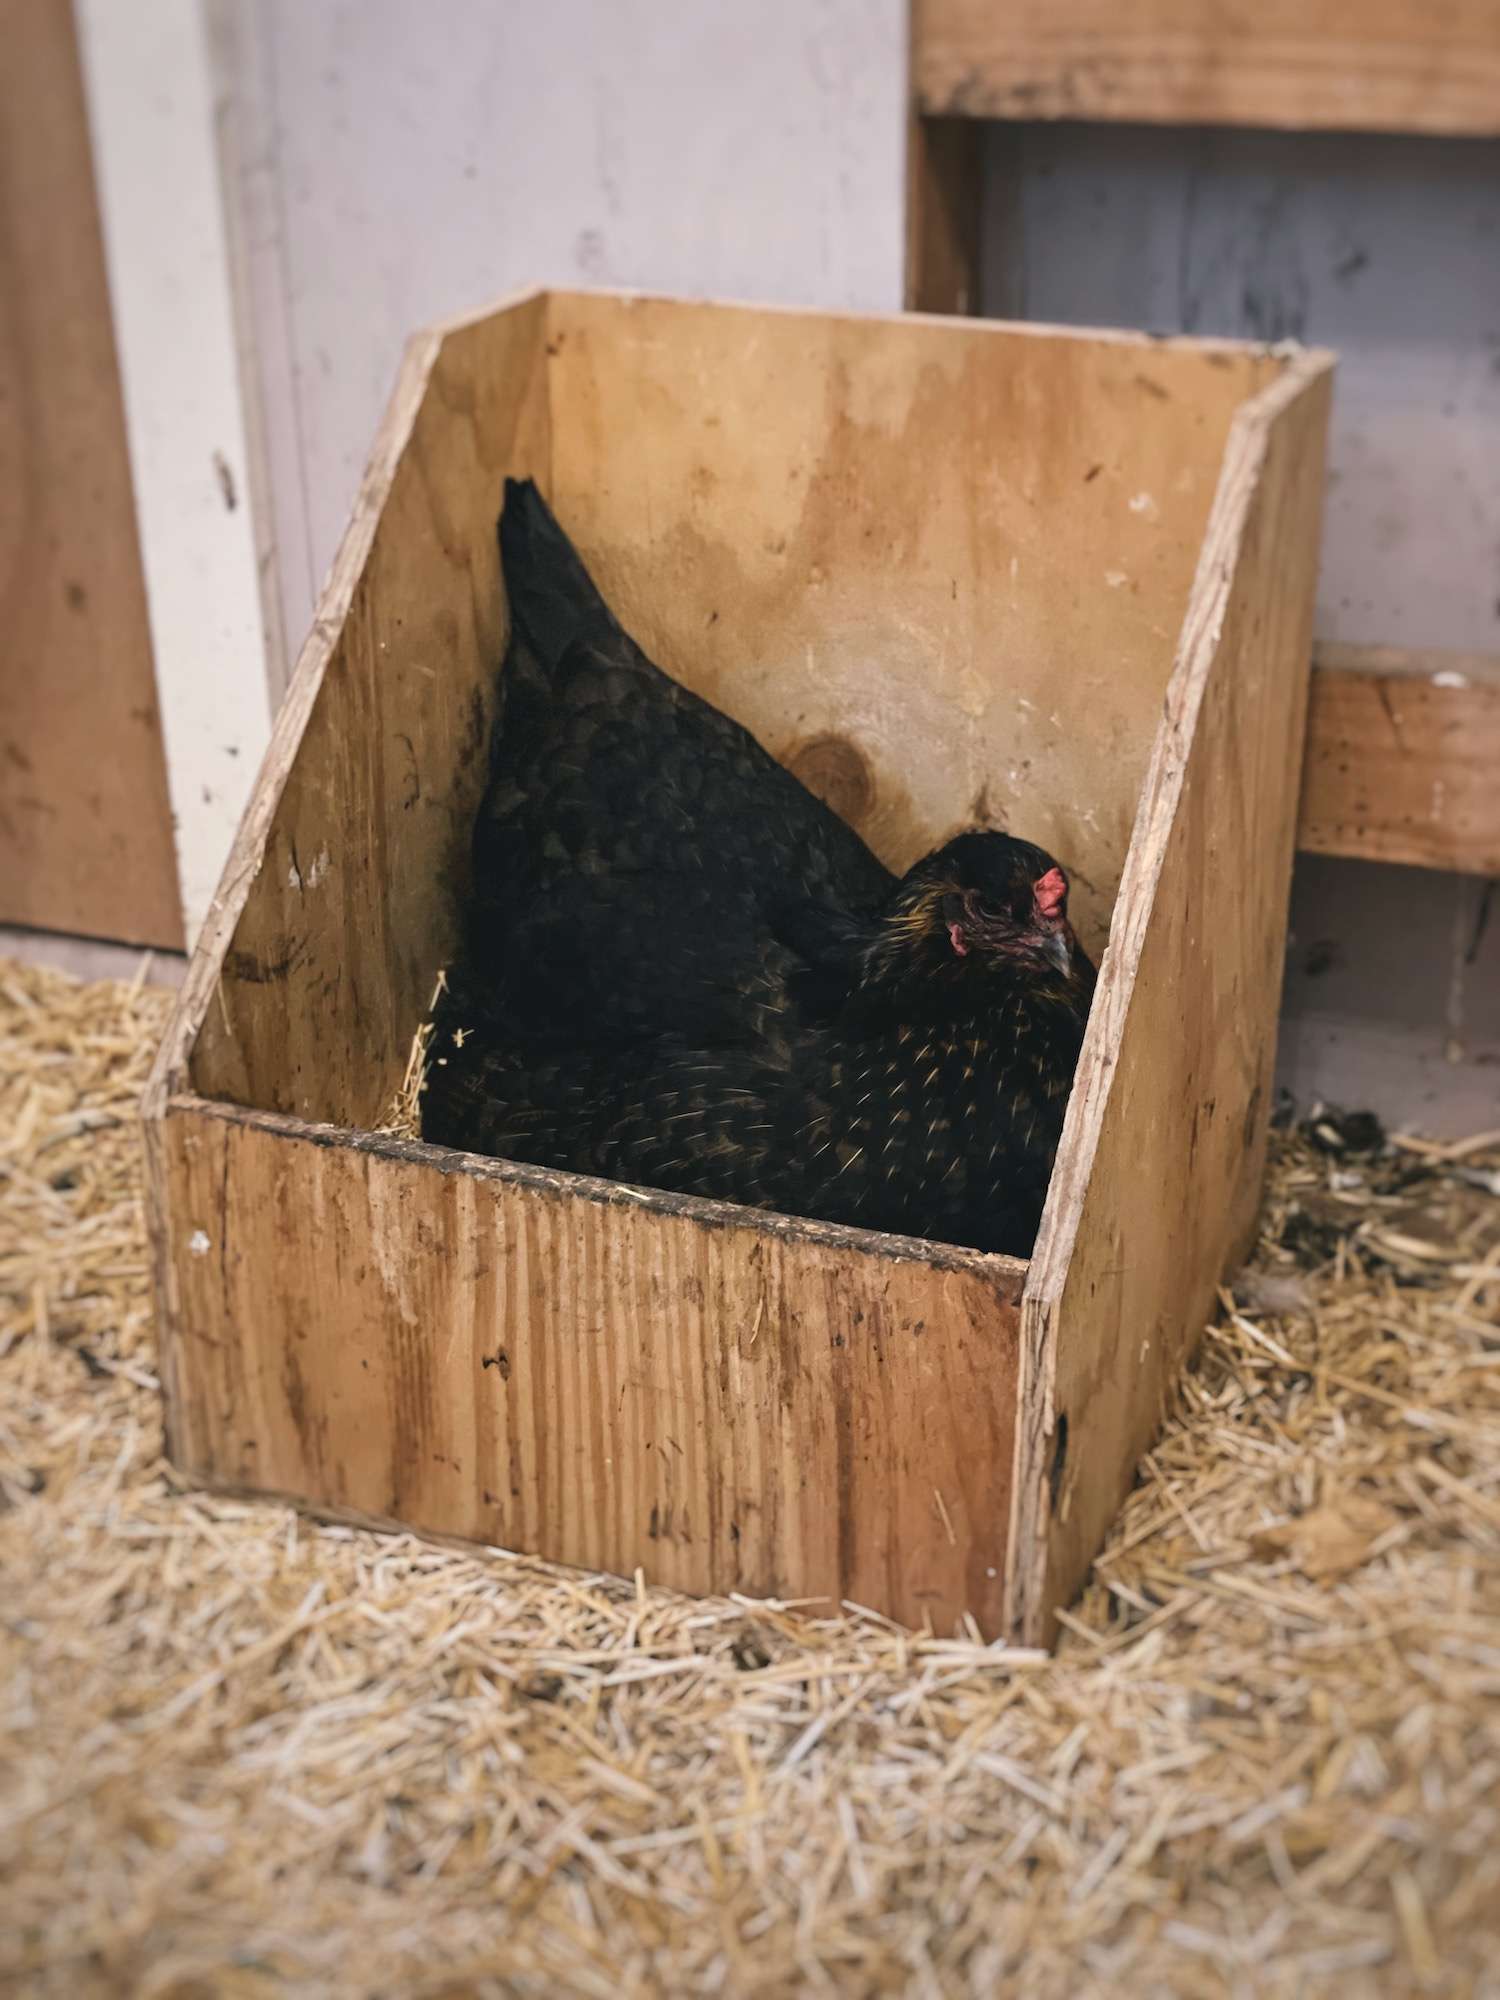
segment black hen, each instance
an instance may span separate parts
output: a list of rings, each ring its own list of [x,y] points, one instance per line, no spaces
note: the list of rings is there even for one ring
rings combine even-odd
[[[423,1107],[423,1136],[440,1143],[622,1180],[993,1250],[1027,1254],[1040,1216],[1095,976],[1066,919],[1067,879],[1049,854],[1000,833],[963,834],[896,881],[852,833],[736,725],[660,673],[620,630],[534,488],[509,485],[500,533],[513,625],[490,785],[475,832],[476,891],[463,953],[437,1018]]]

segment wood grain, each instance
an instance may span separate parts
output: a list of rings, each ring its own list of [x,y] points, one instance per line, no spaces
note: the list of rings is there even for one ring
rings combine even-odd
[[[80,67],[69,0],[0,0],[0,390],[0,804],[0,921],[180,949],[183,928],[149,632]]]
[[[918,107],[929,115],[1032,120],[1060,119],[1465,135],[1500,134],[1500,4],[1493,0],[1265,0],[1253,7],[1231,6],[1220,0],[1138,0],[1127,8],[1112,0],[915,0],[913,81]]]
[[[1023,1307],[1023,1389],[1009,1612],[1012,1628],[1034,1637],[1075,1591],[1129,1486],[1185,1363],[1211,1313],[1220,1277],[1246,1251],[1261,1193],[1309,666],[1331,360],[1308,355],[1242,413],[1232,436],[1148,779]],[[1058,1464],[1062,1419],[1067,1418],[1067,1457]]]
[[[1500,873],[1500,659],[1481,655],[1426,653],[1325,645],[1316,648],[1297,843],[1306,851],[1494,876]]]
[[[693,1590],[847,1598],[946,1631],[966,1609],[996,1635],[1012,1466],[1020,1263],[688,1201],[630,1194],[613,1186],[177,1100],[168,1106],[155,1139],[169,1213],[163,1274],[174,1333],[168,1348],[169,1441],[174,1460],[194,1479],[280,1494],[578,1564]]]

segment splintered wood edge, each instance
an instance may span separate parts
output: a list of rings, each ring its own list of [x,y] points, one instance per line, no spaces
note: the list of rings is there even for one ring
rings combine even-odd
[[[523,294],[435,325],[427,330],[444,336],[481,323],[498,312],[540,296],[560,302],[572,300],[606,300],[622,306],[662,306],[688,313],[708,311],[797,320],[840,326],[928,327],[972,337],[1023,338],[1080,345],[1136,348],[1143,352],[1250,357],[1277,357],[1277,344],[1230,336],[1155,333],[1128,327],[1101,327],[1045,321],[964,316],[955,330],[954,315],[939,311],[864,312],[722,297],[694,299],[646,289],[568,286]]]
[[[1040,1520],[1046,1455],[1054,1428],[1057,1312],[1076,1243],[1114,1078],[1115,1066],[1169,839],[1181,800],[1196,724],[1219,646],[1240,548],[1274,422],[1334,368],[1334,354],[1313,348],[1290,358],[1280,378],[1246,401],[1234,415],[1136,816],[1094,1001],[1022,1302],[1019,1406],[1007,1570],[1006,1627],[1013,1627],[1020,1605],[1040,1603],[1047,1548]]]
[[[170,1236],[167,1172],[162,1128],[172,1096],[185,1085],[193,1046],[217,987],[247,896],[262,865],[272,825],[301,740],[363,574],[397,466],[410,437],[443,339],[440,329],[416,334],[405,347],[397,378],[346,529],[275,722],[256,782],[195,944],[187,972],[153,1062],[141,1102],[146,1228],[161,1334],[158,1363],[163,1393],[163,1422],[168,1456],[175,1456],[174,1425],[183,1401],[180,1374],[180,1298]]]

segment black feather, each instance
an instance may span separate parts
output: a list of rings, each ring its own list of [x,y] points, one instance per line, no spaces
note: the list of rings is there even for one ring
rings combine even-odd
[[[507,478],[498,532],[502,565],[513,622],[545,674],[552,674],[568,649],[580,641],[607,642],[620,631],[576,551],[533,481]]]

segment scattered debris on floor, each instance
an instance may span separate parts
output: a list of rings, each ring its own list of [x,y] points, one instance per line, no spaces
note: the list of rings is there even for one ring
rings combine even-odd
[[[44,1995],[218,1996],[861,1992],[1209,1995],[1496,1992],[1500,1927],[1500,1132],[1440,1147],[1325,1112],[1279,1133],[1258,1258],[1235,1284],[1054,1658],[901,1632],[857,1611],[694,1600],[524,1561],[309,1523],[285,1508],[180,1491],[162,1460],[133,1113],[166,997],[0,964],[0,1985]]]

